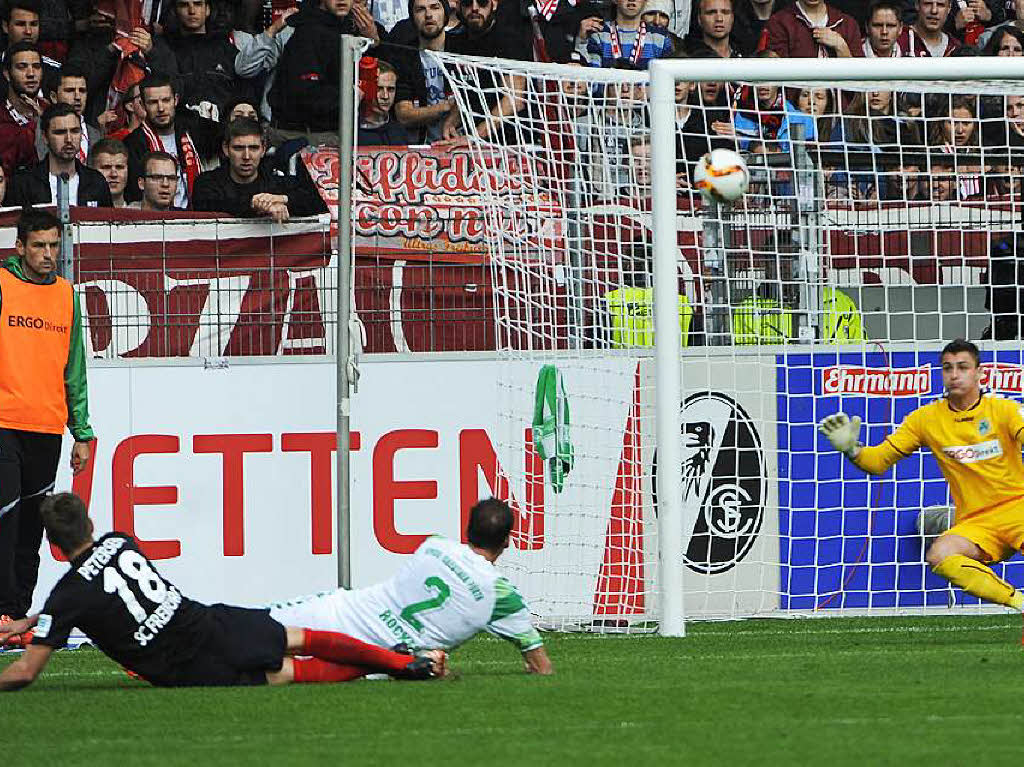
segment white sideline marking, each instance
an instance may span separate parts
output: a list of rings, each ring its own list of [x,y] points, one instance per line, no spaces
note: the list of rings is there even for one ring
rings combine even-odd
[[[720,637],[726,636],[735,638],[746,637],[820,635],[848,634],[921,633],[983,631],[1006,631],[1014,628],[1011,624],[1006,625],[966,626],[894,626],[882,627],[834,628],[810,630],[764,631],[739,631],[735,632],[713,631],[698,631],[690,634],[688,638],[697,638],[709,636]]]

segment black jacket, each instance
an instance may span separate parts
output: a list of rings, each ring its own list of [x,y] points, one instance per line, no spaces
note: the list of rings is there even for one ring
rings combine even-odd
[[[19,206],[51,203],[52,195],[49,179],[48,158],[44,159],[36,165],[18,170],[14,175],[4,201],[6,205]],[[76,170],[79,177],[79,184],[77,206],[113,207],[112,197],[106,180],[99,172],[84,165],[76,160]]]
[[[235,95],[248,95],[249,86],[244,86],[245,93],[240,93],[243,84],[236,76],[234,64],[238,51],[225,32],[198,35],[167,36],[166,41],[175,56],[180,82],[181,101],[178,108],[195,105],[205,101],[222,108],[225,102]]]
[[[287,21],[295,30],[285,47],[277,64],[277,73],[268,98],[276,127],[288,130],[307,130],[313,132],[338,131],[339,118],[340,34],[357,34],[350,16],[341,19],[317,7],[302,10]]]
[[[100,30],[86,33],[76,39],[69,52],[66,65],[78,67],[87,74],[88,98],[85,113],[86,121],[95,126],[98,115],[105,111],[108,92],[119,58],[107,48],[113,39],[113,31]],[[161,37],[153,36],[153,49],[145,57],[145,63],[149,72],[174,77],[178,74],[175,56]]]
[[[251,202],[253,195],[264,193],[289,196],[288,209],[291,216],[306,216],[327,212],[327,207],[304,169],[300,169],[301,175],[295,177],[274,175],[262,166],[255,181],[249,184],[240,184],[231,179],[227,165],[202,173],[195,181],[191,208],[196,211],[223,212],[239,218],[250,218],[260,216],[252,209]]]
[[[187,132],[192,140],[201,163],[206,163],[218,155],[222,141],[222,129],[220,124],[201,117],[190,110],[178,107],[175,117],[175,133],[179,159],[182,155],[181,148],[182,135]],[[129,153],[129,177],[125,192],[126,201],[141,200],[142,194],[137,182],[143,171],[143,160],[150,150],[141,126],[130,133],[123,139]]]

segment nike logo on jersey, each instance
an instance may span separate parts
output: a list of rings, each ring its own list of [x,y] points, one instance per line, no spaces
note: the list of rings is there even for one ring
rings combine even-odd
[[[945,447],[941,449],[947,458],[962,464],[969,464],[1002,456],[1003,452],[1000,442],[996,440],[992,440],[974,445]]]

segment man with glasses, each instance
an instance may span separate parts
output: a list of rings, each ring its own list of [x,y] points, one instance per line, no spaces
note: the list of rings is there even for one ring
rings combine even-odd
[[[470,56],[491,57],[525,61],[532,60],[532,44],[528,33],[518,17],[519,4],[511,0],[505,0],[509,10],[503,11],[498,0],[459,0],[458,13],[461,26],[446,34],[445,48],[447,52]],[[491,138],[511,144],[516,138],[511,131],[504,131],[505,135],[490,136],[492,130],[504,120],[513,116],[523,108],[524,102],[520,95],[525,87],[525,77],[495,74],[489,70],[480,73],[480,91],[469,95],[470,114],[467,121],[475,124],[476,133],[482,138]],[[445,119],[442,133],[445,139],[458,139],[464,122],[457,109],[452,109]],[[485,119],[488,114],[495,119]]]
[[[38,164],[20,170],[14,174],[6,202],[10,205],[21,206],[57,203],[58,180],[62,175],[67,177],[69,198],[71,206],[113,207],[110,191],[106,181],[100,173],[84,165],[77,157],[81,147],[82,125],[81,118],[69,104],[53,104],[45,110],[40,119],[41,128],[48,152]]]
[[[159,211],[174,210],[174,202],[179,180],[178,166],[175,158],[167,152],[155,151],[146,155],[143,164],[143,172],[137,181],[138,187],[142,194],[142,200],[131,203],[128,207],[142,210]]]

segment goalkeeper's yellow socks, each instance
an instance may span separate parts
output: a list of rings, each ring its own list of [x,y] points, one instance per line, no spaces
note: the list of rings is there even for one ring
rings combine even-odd
[[[1024,595],[1010,584],[1000,578],[985,564],[962,555],[953,555],[946,558],[932,571],[968,593],[987,601],[1005,605],[1019,611],[1024,612]]]

